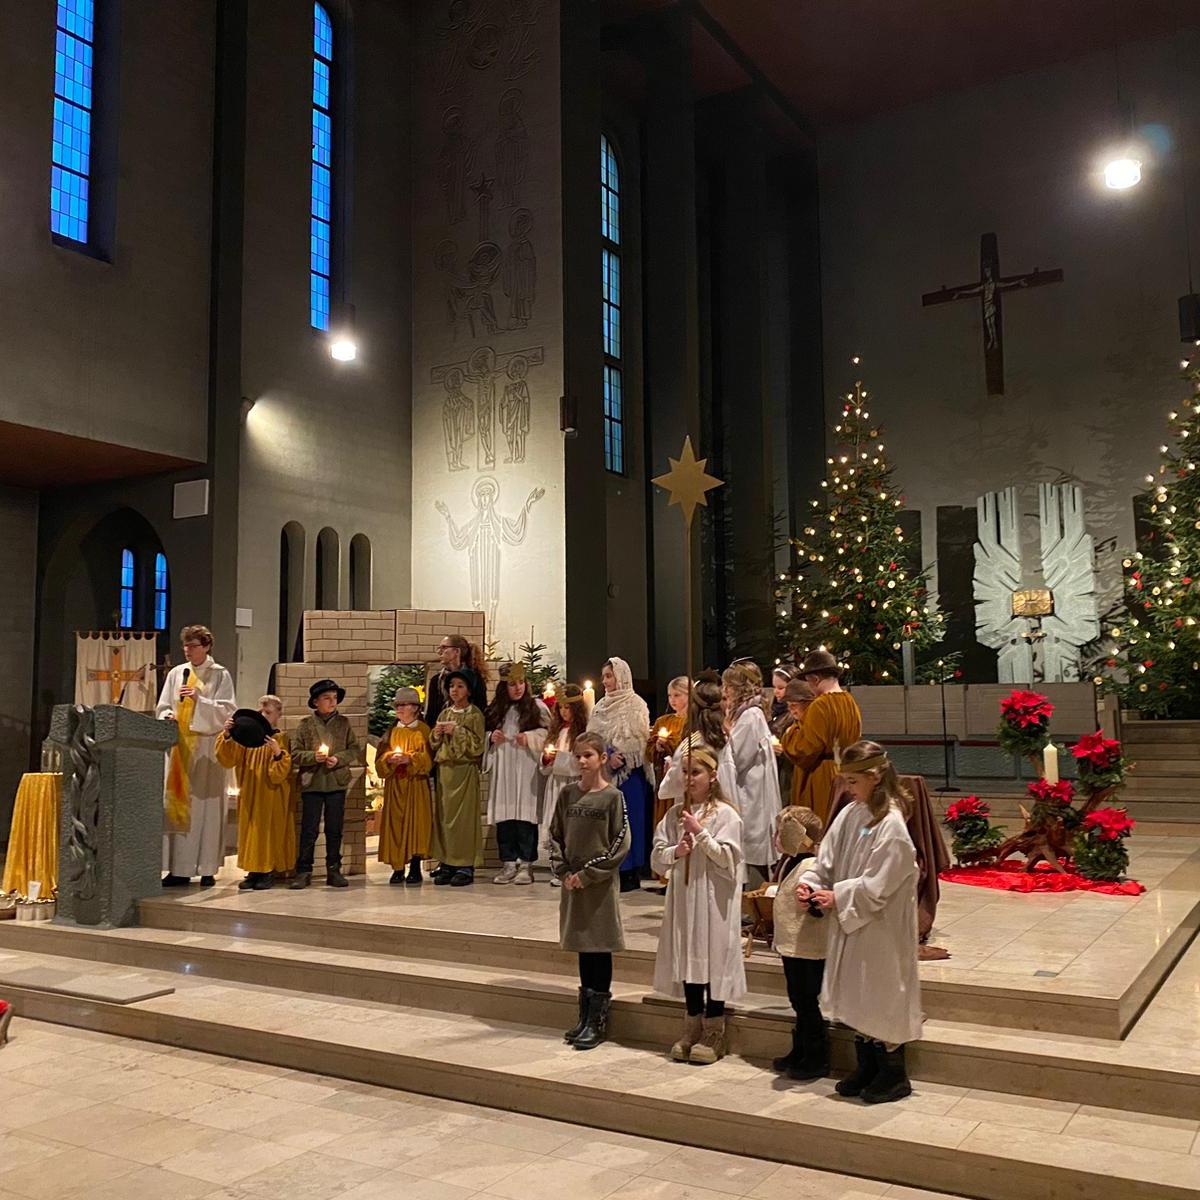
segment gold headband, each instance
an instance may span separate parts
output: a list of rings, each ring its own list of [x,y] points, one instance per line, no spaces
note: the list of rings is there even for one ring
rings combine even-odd
[[[840,759],[836,764],[838,771],[843,774],[861,773],[871,771],[887,765],[889,762],[888,755],[884,753],[860,760],[849,762]]]
[[[714,772],[718,770],[718,762],[711,750],[702,746],[694,748],[689,747],[684,749],[683,753],[685,760],[689,762],[696,761],[704,765]]]

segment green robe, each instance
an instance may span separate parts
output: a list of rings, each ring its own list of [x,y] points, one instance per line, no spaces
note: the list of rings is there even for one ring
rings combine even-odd
[[[483,866],[483,833],[480,794],[480,765],[484,750],[485,730],[483,714],[473,704],[460,711],[447,704],[438,717],[438,723],[453,722],[457,727],[452,735],[446,736],[434,728],[430,736],[437,772],[437,793],[431,843],[432,857],[448,867],[477,867]]]

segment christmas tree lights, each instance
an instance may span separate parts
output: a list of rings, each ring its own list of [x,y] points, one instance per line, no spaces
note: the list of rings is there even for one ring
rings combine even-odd
[[[1147,475],[1144,499],[1148,531],[1139,550],[1124,559],[1125,576],[1123,600],[1108,616],[1090,662],[1096,685],[1116,693],[1123,707],[1161,718],[1200,719],[1200,589],[1195,581],[1200,565],[1200,478],[1196,469],[1200,431],[1200,370],[1185,361],[1181,364],[1192,393],[1187,403],[1167,414],[1174,445],[1161,445],[1162,460],[1156,473]]]
[[[914,568],[897,515],[904,505],[886,456],[879,423],[871,419],[868,390],[859,381],[845,397],[839,420],[833,427],[821,499],[810,500],[809,522],[791,543],[793,567],[776,582],[777,636],[786,656],[799,658],[818,648],[834,654],[856,683],[903,683],[902,646],[910,641],[918,652],[939,642],[944,635],[943,620],[929,605],[927,590],[928,568]]]

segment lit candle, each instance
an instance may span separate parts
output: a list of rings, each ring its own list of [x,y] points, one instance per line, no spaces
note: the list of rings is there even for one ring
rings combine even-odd
[[[666,726],[658,727],[657,734],[658,738],[664,740],[668,739],[669,735],[669,731]]]
[[[553,702],[556,696],[556,689],[552,681],[547,681],[543,693],[543,699],[548,702]]]
[[[1043,750],[1043,771],[1045,781],[1050,784],[1055,784],[1059,782],[1059,753],[1058,748],[1053,742],[1049,742]]]
[[[329,745],[323,743],[318,748],[317,755],[327,757],[329,753]]]
[[[595,705],[595,690],[592,680],[585,680],[584,689],[584,702],[589,710]]]
[[[772,734],[770,739],[772,747],[777,750],[781,748],[781,742],[778,736]]]

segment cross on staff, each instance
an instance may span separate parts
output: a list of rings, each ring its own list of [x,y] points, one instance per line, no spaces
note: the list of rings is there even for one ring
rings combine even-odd
[[[122,670],[122,648],[114,646],[111,650],[110,670],[87,669],[87,678],[89,682],[109,682],[111,703],[116,706],[121,703],[124,691],[124,685],[129,682],[145,682],[146,666],[132,671]]]
[[[665,474],[652,478],[652,483],[668,492],[670,505],[680,505],[684,526],[684,601],[686,644],[686,664],[688,683],[688,706],[690,714],[694,674],[692,602],[691,530],[695,509],[699,504],[707,507],[707,492],[724,483],[706,472],[707,459],[696,459],[689,434],[685,440],[679,459],[668,458],[671,469]],[[684,878],[685,886],[690,880],[690,856],[685,859]],[[690,812],[690,802],[685,784],[684,807]],[[691,738],[689,734],[687,753],[690,766]]]

